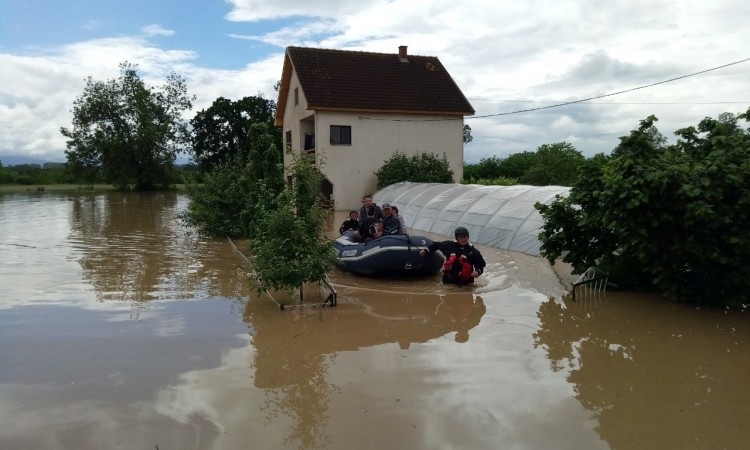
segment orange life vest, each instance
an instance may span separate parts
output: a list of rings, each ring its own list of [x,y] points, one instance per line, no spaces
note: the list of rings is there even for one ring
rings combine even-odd
[[[444,273],[448,278],[461,281],[462,282],[468,282],[472,280],[473,266],[467,259],[464,254],[457,258],[456,253],[451,253],[449,257],[445,261],[443,269]]]

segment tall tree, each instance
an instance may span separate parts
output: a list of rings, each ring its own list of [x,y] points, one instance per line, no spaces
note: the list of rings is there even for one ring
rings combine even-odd
[[[248,143],[254,139],[252,124],[261,123],[268,125],[267,130],[276,141],[277,148],[281,151],[281,129],[274,126],[275,102],[256,96],[248,96],[236,101],[232,101],[223,97],[217,98],[209,108],[199,111],[191,121],[192,130],[192,153],[195,160],[203,171],[210,171],[213,167],[226,162],[235,156],[248,157],[247,152],[251,147]]]
[[[570,186],[575,181],[579,168],[585,159],[581,152],[576,149],[572,144],[565,142],[550,144],[545,144],[539,147],[536,152],[533,164],[519,179],[521,183],[540,186],[551,185],[555,185]]]
[[[499,174],[495,176],[519,179],[536,164],[536,152],[525,151],[523,152],[510,155],[502,161]]]
[[[178,152],[182,151],[189,140],[187,124],[182,117],[183,112],[190,109],[194,98],[188,95],[185,79],[174,73],[168,75],[166,84],[156,88],[148,86],[137,74],[138,66],[124,61],[120,66],[120,78],[104,81],[96,81],[89,77],[83,92],[73,103],[73,129],[61,128],[61,132],[68,140],[66,153],[68,161],[77,173],[88,171],[101,171],[104,179],[119,188],[132,188],[138,190],[145,190],[169,183],[169,173]]]

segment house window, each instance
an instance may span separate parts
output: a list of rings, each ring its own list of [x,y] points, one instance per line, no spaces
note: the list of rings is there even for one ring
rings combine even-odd
[[[285,148],[287,153],[291,153],[292,151],[292,135],[291,131],[286,131],[285,136]]]
[[[330,125],[330,145],[351,145],[351,126]]]
[[[295,106],[299,105],[299,89],[297,86],[294,90],[294,102]]]

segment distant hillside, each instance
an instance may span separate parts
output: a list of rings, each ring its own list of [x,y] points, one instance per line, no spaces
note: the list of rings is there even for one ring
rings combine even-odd
[[[32,157],[27,155],[11,154],[0,154],[0,161],[4,167],[10,166],[28,164],[34,164],[57,163],[61,163],[66,161],[55,161]]]

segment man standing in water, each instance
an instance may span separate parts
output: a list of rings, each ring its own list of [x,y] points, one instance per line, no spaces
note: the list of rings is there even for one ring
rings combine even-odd
[[[426,249],[420,250],[420,255],[423,256],[438,250],[447,258],[443,268],[443,275],[442,279],[443,283],[450,284],[464,285],[473,283],[475,278],[479,276],[483,273],[486,264],[480,252],[473,246],[469,242],[469,233],[467,228],[460,226],[455,229],[455,241],[448,240],[440,242],[434,242]]]

